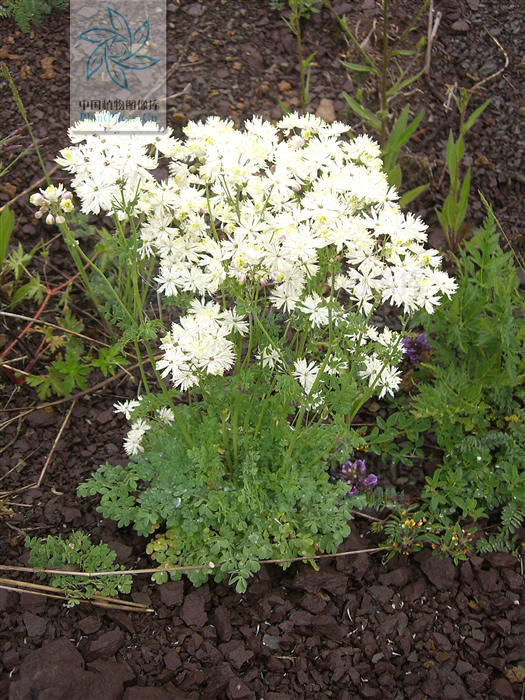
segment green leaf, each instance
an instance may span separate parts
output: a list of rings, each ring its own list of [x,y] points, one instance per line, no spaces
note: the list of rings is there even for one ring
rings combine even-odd
[[[400,114],[392,130],[388,139],[385,151],[385,157],[387,158],[389,153],[394,152],[398,152],[410,139],[417,129],[424,115],[424,110],[421,110],[408,126],[409,106],[407,105]]]
[[[415,55],[416,52],[414,50],[404,49],[394,49],[394,50],[390,52],[390,56],[410,56]]]
[[[380,75],[379,71],[375,68],[371,66],[368,66],[341,61],[341,65],[354,71],[359,72],[366,72],[371,73],[379,77]]]
[[[317,52],[314,52],[304,60],[303,61],[302,66],[303,70],[308,68],[316,55]]]
[[[441,211],[436,208],[435,207],[435,212],[437,216],[442,229],[448,237],[448,235],[450,230],[450,226],[447,220],[442,211]]]
[[[284,115],[287,116],[290,114],[290,111],[283,101],[279,99],[278,102],[281,109]]]
[[[112,374],[119,368],[129,364],[129,360],[128,360],[120,354],[116,345],[109,348],[102,348],[99,352],[99,357],[91,362],[92,365],[101,369],[102,372],[105,378],[110,374]]]
[[[399,81],[387,91],[387,96],[391,97],[397,93],[404,89],[420,78],[424,74],[424,69],[410,77],[404,80]]]
[[[468,168],[461,188],[458,205],[459,218],[456,225],[458,230],[462,223],[466,215],[468,204],[468,200],[470,192],[471,174],[471,170],[472,169]]]
[[[388,177],[388,184],[398,189],[400,188],[402,179],[402,175],[401,166],[397,164],[389,171],[387,171]]]
[[[429,188],[429,184],[425,184],[427,185],[422,185],[415,188],[407,192],[400,198],[399,203],[399,207],[403,208],[419,196],[426,190]]]
[[[451,182],[455,182],[457,178],[457,168],[458,164],[456,152],[454,139],[452,131],[450,131],[447,144],[446,159],[447,164],[449,171]]]
[[[491,101],[489,98],[484,103],[473,112],[465,123],[464,125],[463,132],[464,133],[470,129],[485,110],[489,105]]]
[[[376,115],[366,108],[361,105],[348,95],[349,94],[344,93],[342,94],[350,107],[356,114],[367,122],[375,131],[379,133],[381,129],[381,122]]]
[[[28,283],[18,288],[14,293],[12,297],[13,303],[16,303],[22,300],[23,298],[34,299],[36,303],[40,304],[44,297],[45,290],[40,282],[40,278],[38,274],[35,274]]]
[[[464,139],[462,135],[461,134],[458,138],[457,142],[455,144],[455,153],[457,160],[458,163],[461,162],[464,156],[465,150],[465,146]]]
[[[15,219],[13,211],[6,206],[0,214],[0,275],[3,271],[4,262],[11,236],[14,227]]]

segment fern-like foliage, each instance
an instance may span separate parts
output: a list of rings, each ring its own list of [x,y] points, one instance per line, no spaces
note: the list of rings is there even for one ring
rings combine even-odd
[[[430,518],[448,517],[453,522],[466,524],[490,517],[492,522],[490,534],[476,542],[479,553],[511,549],[517,532],[525,518],[525,408],[525,306],[512,254],[502,252],[494,218],[490,210],[486,221],[460,251],[456,258],[458,291],[431,315],[423,313],[418,318],[434,349],[430,360],[419,372],[418,394],[411,397],[413,415],[417,419],[430,420],[443,456],[441,464],[426,481],[421,500]],[[461,528],[449,542],[460,543],[466,536]]]
[[[23,33],[27,33],[31,30],[31,25],[41,26],[44,16],[49,15],[54,10],[65,10],[69,8],[69,0],[5,0],[0,6],[0,17],[4,18],[13,17],[20,29]]]

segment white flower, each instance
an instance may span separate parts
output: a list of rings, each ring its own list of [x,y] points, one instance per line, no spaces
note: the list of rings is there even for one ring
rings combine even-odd
[[[300,359],[295,362],[293,374],[300,384],[304,389],[306,394],[309,394],[317,378],[320,367],[314,362],[307,363],[307,359]]]
[[[129,456],[133,456],[145,450],[141,443],[145,434],[151,427],[147,422],[142,419],[140,419],[132,423],[131,429],[128,433],[127,437],[124,442],[124,449]]]
[[[228,310],[222,312],[222,325],[229,330],[229,332],[235,331],[241,335],[246,335],[249,330],[249,324],[243,320],[243,317],[237,316],[235,308],[232,312],[228,308]]]
[[[135,409],[140,405],[141,397],[136,398],[138,399],[127,400],[123,402],[117,402],[113,405],[115,409],[115,413],[123,413],[126,419],[129,420],[131,419],[131,415]]]
[[[270,346],[265,346],[257,355],[257,359],[262,362],[263,367],[268,367],[272,369],[278,364],[282,364],[281,359],[277,350]]]
[[[302,311],[308,316],[313,328],[327,326],[329,322],[329,309],[324,304],[324,300],[317,294],[315,293],[304,298],[298,307]]]
[[[171,408],[165,406],[158,410],[157,414],[162,423],[170,424],[175,420],[174,414]]]
[[[379,398],[383,398],[387,393],[393,396],[401,384],[400,370],[387,364],[384,368],[379,378],[379,385],[381,386],[381,390],[379,393]]]
[[[118,186],[112,179],[106,180],[103,174],[95,175],[94,173],[93,177],[86,177],[76,185],[76,190],[78,195],[82,201],[81,211],[86,214],[90,213],[99,214],[102,209],[109,211],[113,210],[114,205],[118,200],[120,194],[120,190]]]

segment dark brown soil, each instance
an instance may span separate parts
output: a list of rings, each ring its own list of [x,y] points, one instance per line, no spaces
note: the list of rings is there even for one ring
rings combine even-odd
[[[273,565],[264,566],[242,596],[226,585],[209,584],[196,590],[182,581],[154,587],[147,576],[136,577],[131,600],[151,606],[153,613],[131,613],[84,604],[72,609],[53,599],[10,590],[7,578],[0,585],[0,697],[15,700],[214,700],[316,700],[460,698],[482,700],[525,698],[524,676],[514,668],[525,667],[525,601],[522,560],[506,554],[476,557],[458,567],[425,552],[384,563],[379,555],[362,554],[325,560],[319,573],[297,563],[285,572]],[[445,197],[444,154],[449,128],[457,129],[457,113],[444,107],[448,84],[473,89],[472,109],[490,96],[492,104],[467,137],[467,163],[472,166],[473,182],[469,226],[477,226],[484,213],[476,194],[479,189],[492,205],[515,249],[524,254],[525,97],[519,65],[525,54],[525,2],[445,1],[435,8],[443,13],[434,48],[431,74],[392,104],[399,110],[409,100],[414,114],[424,106],[425,119],[404,171],[412,186],[429,180],[431,189],[415,204],[430,225],[433,240],[441,241],[433,208]],[[133,396],[134,388],[117,380],[76,400],[50,461],[46,460],[72,405],[70,400],[23,415],[21,409],[38,405],[32,389],[1,377],[0,479],[5,501],[0,502],[1,560],[8,567],[28,564],[24,535],[64,534],[79,527],[111,545],[127,567],[149,567],[142,540],[98,516],[95,499],[79,501],[75,488],[106,460],[121,461],[124,421],[113,415],[113,401]],[[169,5],[169,94],[185,93],[170,100],[172,126],[215,113],[240,122],[255,113],[271,118],[280,117],[279,99],[291,108],[299,106],[299,81],[293,36],[266,2],[250,0],[209,0],[204,3],[184,1]],[[29,36],[20,35],[13,23],[3,20],[0,29],[0,52],[16,82],[50,170],[57,151],[67,145],[68,108],[68,15],[55,14]],[[305,55],[317,50],[311,85],[311,104],[314,111],[322,98],[330,100],[339,118],[349,119],[341,92],[355,93],[356,86],[339,62],[353,57],[326,9],[304,24]],[[0,206],[20,194],[42,176],[35,154],[25,157],[0,183]],[[363,38],[371,31],[371,42],[380,40],[379,12],[373,0],[335,3]],[[18,219],[15,238],[28,248],[40,237],[54,234],[33,218],[26,193],[13,206]],[[375,545],[366,519],[357,519],[342,551],[359,550]],[[0,134],[7,135],[23,124],[5,87],[0,108]],[[70,268],[59,242],[51,248],[57,285]],[[11,343],[24,323],[2,315],[1,346]],[[405,27],[412,2],[391,3],[394,23]],[[9,356],[10,361],[33,349],[31,336]],[[16,572],[5,571],[5,577],[21,580]],[[363,85],[372,104],[375,94]],[[41,478],[40,487],[24,489]],[[85,318],[92,334],[98,329]],[[475,83],[489,78],[478,91]],[[19,143],[29,143],[23,131]]]

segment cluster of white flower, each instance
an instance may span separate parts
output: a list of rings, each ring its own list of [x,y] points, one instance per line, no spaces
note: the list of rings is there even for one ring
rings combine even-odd
[[[363,135],[347,141],[340,138],[349,128],[342,123],[327,124],[312,115],[288,115],[275,126],[255,117],[239,132],[231,122],[214,117],[186,126],[184,142],[172,137],[171,130],[147,135],[138,121],[131,135],[107,133],[105,120],[87,136],[70,136],[85,143],[63,150],[58,162],[75,175],[72,184],[82,201],[83,212],[113,211],[121,218],[140,213],[144,221],[140,230],[140,256],[158,258],[158,290],[170,298],[187,291],[205,299],[234,281],[262,291],[275,308],[289,314],[304,314],[313,329],[344,322],[349,309],[366,317],[377,304],[387,302],[411,313],[424,307],[431,314],[443,295],[451,296],[457,285],[441,268],[438,252],[425,249],[426,226],[418,217],[400,212],[396,191],[387,184],[377,143]],[[235,348],[230,336],[234,330],[243,334],[247,325],[233,313],[214,303],[192,307],[190,313],[173,326],[161,345],[165,355],[157,366],[182,391],[197,384],[202,373],[223,374],[235,364]],[[399,384],[398,371],[369,351],[360,376],[383,393],[392,393]],[[322,259],[339,260],[334,293],[328,298],[312,291],[309,283],[318,272]],[[302,358],[295,364],[294,375],[308,395],[320,367]],[[255,349],[264,366],[279,367],[278,355],[272,347]],[[160,154],[169,158],[169,177],[160,183],[151,172],[158,166]],[[399,337],[383,338],[384,346],[398,347]],[[376,340],[372,334],[359,337],[359,344]],[[322,292],[323,281],[316,288]]]
[[[130,214],[137,214],[145,209],[149,211],[151,207],[146,201],[148,191],[156,186],[157,180],[150,171],[158,167],[158,153],[166,155],[172,146],[172,140],[165,132],[152,133],[152,127],[146,123],[142,124],[139,120],[119,121],[117,114],[112,120],[107,113],[100,113],[103,119],[83,121],[70,128],[68,133],[72,143],[86,143],[61,150],[56,162],[74,175],[71,185],[81,200],[83,213],[99,214],[101,210],[111,214],[115,212],[122,220]]]
[[[179,323],[173,323],[171,330],[163,340],[161,346],[164,351],[164,358],[156,363],[163,377],[171,373],[171,380],[175,387],[185,390],[198,384],[200,376],[203,372],[212,375],[222,375],[234,365],[236,357],[234,342],[228,338],[234,331],[243,334],[247,332],[247,324],[231,310],[223,311],[217,303],[211,302],[205,303],[193,300],[188,314],[182,318]]]
[[[124,449],[128,456],[135,456],[140,452],[144,451],[143,443],[143,439],[147,432],[151,429],[152,425],[151,421],[140,418],[132,421],[131,429],[130,429],[124,442]],[[133,413],[141,404],[142,398],[140,395],[138,398],[114,403],[115,413],[122,413],[127,420],[132,420]],[[172,409],[166,406],[162,406],[155,414],[155,418],[159,423],[170,424],[174,421],[174,415]]]
[[[45,214],[47,214],[45,221],[49,225],[66,223],[63,214],[71,212],[74,207],[72,200],[72,194],[64,189],[63,185],[59,184],[58,186],[50,185],[45,189],[41,189],[39,193],[31,195],[30,200],[31,204],[40,207],[34,216],[39,219]]]

